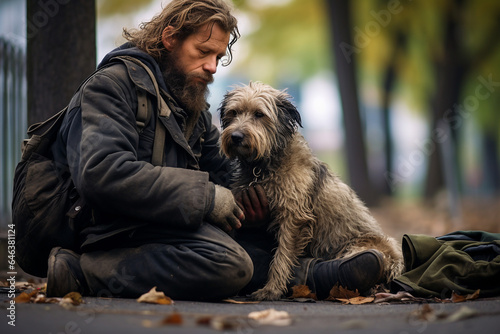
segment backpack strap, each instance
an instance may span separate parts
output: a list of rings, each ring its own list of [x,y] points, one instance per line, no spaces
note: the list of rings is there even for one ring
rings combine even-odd
[[[155,129],[155,134],[153,146],[152,164],[158,166],[162,166],[164,159],[164,149],[166,134],[166,128],[158,117]],[[155,77],[150,68],[141,61],[136,58],[128,56],[118,56],[117,58],[128,60],[144,68],[150,77],[154,86],[156,92],[157,98],[158,116],[169,117],[171,113],[171,111],[167,104],[162,97]],[[138,89],[138,101],[137,123],[140,129],[140,123],[145,114],[148,120],[149,119],[148,115],[147,100],[147,92]],[[144,96],[141,96],[143,92]],[[141,94],[139,94],[140,90]]]
[[[141,89],[137,88],[138,108],[136,118],[136,123],[140,134],[146,125],[148,120],[150,119],[150,114],[149,101],[147,97],[147,92]]]

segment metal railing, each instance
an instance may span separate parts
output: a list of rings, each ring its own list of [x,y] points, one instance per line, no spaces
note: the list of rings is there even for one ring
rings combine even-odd
[[[0,36],[0,140],[0,231],[5,231],[8,225],[11,221],[11,209],[13,178],[15,167],[21,156],[21,142],[26,137],[27,121],[27,101],[26,66],[25,46],[20,44],[17,40],[9,38],[5,36]]]

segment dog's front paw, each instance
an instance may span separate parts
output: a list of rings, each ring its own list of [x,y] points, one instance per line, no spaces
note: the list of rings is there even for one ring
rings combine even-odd
[[[261,300],[259,301],[270,300],[268,301],[278,300],[281,298],[282,294],[280,291],[276,291],[271,289],[263,288],[256,291],[251,294],[251,298],[255,300]]]

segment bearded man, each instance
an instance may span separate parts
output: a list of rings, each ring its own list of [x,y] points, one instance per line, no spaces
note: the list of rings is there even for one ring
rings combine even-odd
[[[213,124],[206,100],[208,89],[219,64],[228,65],[231,61],[231,47],[239,37],[237,22],[227,3],[221,0],[174,0],[167,5],[160,14],[136,30],[123,32],[128,42],[107,54],[89,80],[79,88],[70,102],[69,109],[52,150],[56,161],[70,172],[77,193],[85,202],[89,218],[80,226],[74,226],[80,231],[81,253],[57,247],[52,250],[49,259],[47,290],[48,296],[61,296],[72,291],[78,291],[85,295],[135,298],[155,287],[174,299],[197,300],[216,300],[234,295],[249,282],[253,274],[252,261],[244,249],[225,232],[241,227],[244,214],[227,188],[230,171],[229,162],[220,155],[218,146],[219,132]],[[155,167],[152,163],[154,134],[159,125],[166,128],[162,164]],[[136,119],[139,91],[147,95],[150,115],[143,128],[138,128]],[[156,79],[162,99],[167,105],[168,113],[159,118],[155,86],[146,70],[131,59],[138,60],[147,66]]]

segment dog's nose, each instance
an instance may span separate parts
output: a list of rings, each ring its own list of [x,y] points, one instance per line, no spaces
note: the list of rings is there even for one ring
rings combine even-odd
[[[231,134],[231,136],[232,142],[236,145],[240,145],[242,142],[244,138],[244,134],[238,131],[236,131]]]

